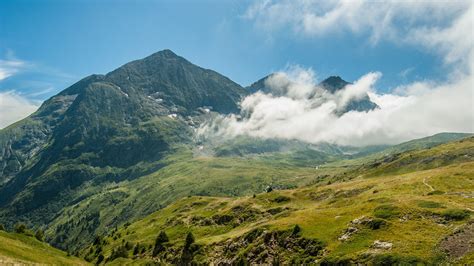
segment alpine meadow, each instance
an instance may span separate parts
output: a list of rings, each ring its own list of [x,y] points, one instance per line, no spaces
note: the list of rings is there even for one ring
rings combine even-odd
[[[7,0],[0,3],[0,265],[474,265],[474,2],[469,0],[441,1],[248,0],[116,1],[83,0],[58,1]]]

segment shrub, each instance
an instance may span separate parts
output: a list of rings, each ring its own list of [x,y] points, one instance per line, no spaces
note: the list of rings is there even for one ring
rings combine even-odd
[[[375,230],[379,229],[387,223],[382,219],[375,218],[371,220],[370,220],[365,223],[366,226],[373,230]]]
[[[426,194],[428,195],[441,195],[446,193],[444,191],[434,190],[435,191],[431,191]]]
[[[16,233],[20,233],[21,234],[26,232],[26,225],[21,223],[19,225],[18,223],[15,227],[15,231]]]
[[[104,255],[102,254],[101,253],[98,257],[96,264],[98,265],[99,264],[104,260]]]
[[[134,248],[133,251],[133,255],[137,255],[139,252],[139,243],[137,243]]]
[[[469,217],[470,217],[470,211],[466,210],[456,209],[448,209],[441,214],[445,219],[450,220],[456,220],[458,221],[463,220]]]
[[[301,231],[301,227],[299,225],[295,225],[293,228],[292,235],[298,235]]]
[[[244,237],[245,240],[249,242],[252,242],[262,234],[264,230],[261,228],[256,228],[247,233]]]
[[[40,241],[43,241],[44,239],[44,232],[40,229],[38,229],[35,234],[35,238]]]
[[[395,206],[388,204],[384,204],[386,205],[381,205],[375,208],[374,211],[374,216],[378,218],[388,219],[399,215],[399,209]]]
[[[116,249],[113,250],[111,255],[108,259],[108,261],[112,261],[117,258],[128,258],[128,250],[124,247],[126,246],[121,246]]]
[[[225,225],[231,222],[235,218],[231,215],[225,214],[220,215],[218,214],[212,216],[212,219],[216,224],[221,225]]]
[[[4,228],[3,224],[0,224],[0,231],[5,231],[5,226]]]
[[[125,245],[125,247],[127,250],[131,250],[133,248],[133,244],[127,241]]]
[[[280,203],[290,201],[290,198],[282,195],[277,196],[273,201],[275,201],[273,202]]]

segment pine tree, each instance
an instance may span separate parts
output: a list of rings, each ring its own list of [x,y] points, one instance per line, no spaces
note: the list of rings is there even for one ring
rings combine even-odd
[[[184,248],[188,250],[189,250],[190,246],[195,242],[195,239],[192,233],[193,232],[189,232],[186,237],[185,243],[185,247]]]
[[[169,239],[165,232],[163,231],[161,231],[156,239],[155,244],[153,251],[153,256],[155,256],[161,252],[165,250],[165,248],[163,244],[169,241]]]
[[[195,239],[192,233],[193,232],[189,232],[186,237],[185,242],[185,244],[182,252],[181,261],[182,264],[186,265],[190,264],[193,259],[194,255],[194,251],[195,251],[192,245],[195,241]]]

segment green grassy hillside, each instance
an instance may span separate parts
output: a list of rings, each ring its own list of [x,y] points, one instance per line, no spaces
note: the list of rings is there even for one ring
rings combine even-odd
[[[34,237],[15,233],[9,233],[0,230],[0,265],[29,265],[33,264],[60,265],[89,265],[89,263],[79,258],[67,255],[66,252],[56,249],[43,242],[38,241]]]
[[[223,157],[225,158],[205,157],[193,157],[191,151],[184,149],[179,152],[166,158],[162,163],[167,166],[151,174],[139,178],[110,183],[101,187],[86,187],[76,197],[82,200],[72,206],[64,209],[50,225],[46,233],[54,243],[58,243],[62,248],[71,250],[89,243],[95,234],[102,234],[112,229],[117,225],[140,219],[153,212],[164,207],[178,199],[191,195],[206,196],[244,196],[263,192],[269,186],[281,189],[294,188],[314,183],[319,183],[338,174],[342,169],[336,168],[320,170],[310,167],[295,166],[289,162],[285,163],[280,160],[265,158]]]
[[[284,190],[276,190],[251,196],[233,198],[223,197],[187,197],[132,224],[108,231],[105,235],[99,236],[93,244],[82,251],[81,255],[95,263],[99,255],[103,256],[103,261],[112,264],[159,262],[173,264],[193,261],[199,263],[309,263],[313,262],[328,263],[338,262],[387,264],[402,263],[473,263],[474,249],[458,243],[469,243],[474,233],[473,211],[474,203],[474,137],[428,149],[406,152],[393,159],[364,165],[336,176],[329,184]],[[170,241],[156,245],[155,241],[161,231],[165,232]],[[185,245],[185,238],[190,231],[195,236],[195,243]]]
[[[160,162],[164,167],[154,173],[130,180],[111,182],[95,187],[93,183],[79,189],[77,194],[70,195],[78,199],[76,204],[66,208],[51,222],[46,233],[49,240],[64,249],[74,251],[87,245],[95,235],[101,235],[120,225],[138,220],[153,212],[162,208],[183,197],[190,196],[247,196],[263,192],[269,186],[279,189],[289,189],[314,184],[324,184],[341,180],[349,180],[360,175],[373,176],[391,172],[421,170],[449,164],[455,160],[460,162],[472,160],[472,157],[458,156],[466,150],[463,145],[455,147],[444,152],[436,148],[380,157],[376,160],[369,156],[364,159],[337,162],[320,165],[320,158],[311,152],[265,154],[260,156],[216,157],[195,157],[191,151],[184,147],[176,153],[167,157]],[[438,158],[430,163],[425,163],[428,158]],[[472,149],[465,152],[472,154]]]

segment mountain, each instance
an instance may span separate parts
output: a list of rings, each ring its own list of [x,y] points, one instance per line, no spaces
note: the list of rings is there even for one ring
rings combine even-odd
[[[340,111],[337,113],[340,115],[347,112],[352,111],[366,112],[378,108],[377,104],[376,104],[370,100],[369,96],[366,94],[359,99],[353,99]],[[334,94],[343,89],[348,85],[351,84],[338,76],[330,76],[318,84],[317,86],[330,93]],[[250,93],[254,93],[258,91],[261,91],[265,93],[271,93],[272,89],[266,85],[266,81],[275,74],[271,74],[253,83],[245,89]]]
[[[81,80],[48,100],[31,116],[0,131],[0,218],[10,225],[19,220],[26,220],[35,224],[49,223],[62,208],[77,201],[73,194],[85,184],[99,185],[99,183],[134,179],[163,167],[160,159],[191,140],[195,124],[205,113],[203,108],[222,113],[238,112],[238,100],[247,93],[241,86],[214,71],[201,68],[168,50],[164,50],[143,59],[131,62],[105,75],[92,75]]]
[[[347,169],[341,175],[329,179],[327,183],[306,186],[302,188],[269,191],[245,197],[210,197],[204,196],[184,198],[134,223],[125,225],[97,238],[95,242],[81,251],[82,255],[93,263],[96,259],[96,250],[101,250],[108,263],[129,263],[144,264],[156,261],[166,264],[269,265],[274,263],[289,264],[347,265],[358,264],[381,265],[448,264],[469,264],[473,262],[474,248],[462,244],[471,240],[474,230],[472,203],[469,199],[472,195],[470,178],[474,173],[474,137],[469,137],[426,149],[420,148],[401,153],[395,158],[366,166],[361,173],[356,167]],[[186,247],[186,236],[191,231],[195,242]],[[159,243],[156,237],[164,232],[167,236],[165,241]],[[327,164],[324,168],[335,167]]]
[[[346,112],[353,111],[364,112],[376,109],[379,106],[373,102],[372,102],[366,93],[364,96],[359,99],[354,99],[349,102],[340,113],[342,114]],[[335,93],[343,89],[350,84],[338,76],[332,76],[320,82],[319,86],[328,91],[334,94]]]
[[[315,145],[291,140],[263,140],[243,136],[229,140],[203,141],[194,135],[201,123],[221,114],[239,113],[239,100],[250,92],[216,72],[198,67],[166,49],[143,59],[131,62],[105,75],[90,75],[49,99],[32,115],[0,131],[0,222],[10,229],[19,221],[32,228],[45,230],[46,241],[53,246],[96,262],[100,254],[106,255],[110,263],[127,263],[122,246],[123,239],[135,244],[143,242],[146,246],[138,245],[140,255],[134,254],[125,241],[127,256],[155,261],[176,262],[153,254],[150,250],[158,229],[169,228],[170,241],[167,256],[178,258],[181,254],[183,233],[192,228],[199,240],[191,246],[221,250],[228,247],[221,242],[228,238],[243,243],[241,238],[247,229],[258,229],[259,219],[272,217],[282,233],[264,220],[274,234],[287,236],[288,215],[298,215],[298,211],[310,215],[320,207],[329,208],[354,202],[336,197],[322,205],[311,205],[306,197],[292,201],[295,205],[283,206],[288,193],[316,193],[319,188],[332,189],[335,196],[338,189],[350,190],[352,186],[357,187],[357,178],[365,178],[385,184],[402,174],[417,173],[443,167],[453,167],[448,174],[464,181],[472,166],[458,166],[471,160],[471,139],[445,146],[441,143],[468,136],[459,134],[444,134],[391,147],[382,146],[361,148],[343,147],[325,143]],[[291,238],[291,243],[307,243],[295,246],[297,253],[311,249],[314,254],[327,249],[324,238],[316,237],[318,231],[334,232],[320,224],[317,230],[308,230],[304,224],[302,237]],[[392,188],[389,192],[367,194],[358,200],[366,202],[392,197],[400,188]],[[210,223],[206,220],[198,230],[188,212],[207,218],[210,213],[219,214]],[[326,85],[329,93],[343,88],[339,79],[331,79]],[[258,211],[233,209],[241,203],[258,206]],[[250,245],[260,247],[266,237],[259,233]],[[201,255],[221,259],[221,253],[212,254],[198,248]],[[201,208],[199,197],[209,200],[211,205]],[[449,193],[462,193],[457,190],[444,186]],[[375,207],[374,203],[367,203],[365,210]],[[446,205],[465,206],[457,201]],[[140,229],[126,230],[131,224]],[[175,210],[184,203],[185,210]],[[143,222],[156,225],[148,228]],[[17,253],[21,261],[24,254]],[[317,220],[325,221],[322,215]]]

